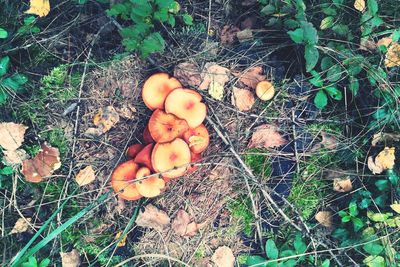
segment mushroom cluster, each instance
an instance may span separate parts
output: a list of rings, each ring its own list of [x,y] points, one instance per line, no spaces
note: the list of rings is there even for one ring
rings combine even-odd
[[[137,200],[143,197],[157,197],[165,187],[165,184],[171,180],[193,172],[198,168],[192,165],[201,159],[201,154],[209,145],[209,133],[203,122],[206,116],[207,110],[206,106],[202,101],[202,96],[194,90],[183,88],[179,81],[165,73],[152,74],[145,82],[142,91],[142,97],[145,104],[153,112],[143,133],[143,144],[131,144],[126,152],[128,160],[116,167],[112,174],[111,184],[115,192],[122,198],[126,200]]]

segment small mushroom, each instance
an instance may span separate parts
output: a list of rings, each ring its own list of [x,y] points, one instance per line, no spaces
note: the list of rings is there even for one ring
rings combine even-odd
[[[151,198],[160,195],[161,191],[165,186],[165,184],[164,180],[159,178],[158,176],[154,176],[150,177],[140,180],[142,178],[150,175],[151,173],[150,169],[146,167],[142,167],[137,171],[136,178],[139,180],[136,185],[138,192],[145,197]]]
[[[194,153],[198,154],[202,152],[208,147],[209,143],[209,134],[207,128],[203,125],[205,124],[202,124],[197,127],[192,129],[187,130],[183,135],[183,139],[188,143],[190,150]]]
[[[154,144],[152,143],[147,145],[135,156],[134,161],[135,163],[146,166],[148,168],[151,170],[153,170],[153,168],[151,162],[151,156]]]
[[[154,143],[155,141],[152,137],[149,130],[148,125],[147,125],[143,132],[143,141],[145,144]]]
[[[198,162],[202,159],[202,155],[199,153],[200,154],[192,153],[191,154],[191,164],[197,163]],[[187,172],[187,174],[190,174],[195,172],[198,168],[198,166],[191,165],[188,169]]]
[[[274,87],[272,83],[268,81],[262,81],[258,83],[256,87],[256,94],[258,97],[259,98],[264,101],[267,101],[272,99],[275,93],[275,91]]]
[[[165,109],[167,113],[171,113],[181,119],[185,119],[187,122],[190,128],[194,128],[200,125],[204,120],[206,116],[207,109],[205,104],[201,102],[203,97],[197,92],[193,90],[187,89],[176,89],[171,92],[167,97],[165,101]]]
[[[126,152],[126,155],[128,159],[134,159],[137,154],[144,148],[144,145],[140,144],[134,144],[129,146]]]
[[[185,120],[177,118],[174,114],[168,114],[161,110],[157,109],[153,113],[149,121],[148,127],[151,136],[155,141],[160,143],[169,142],[178,137],[182,136],[185,131],[189,128],[187,123]]]
[[[185,141],[179,138],[177,138],[171,142],[163,143],[157,143],[154,147],[152,154],[151,161],[153,167],[156,172],[161,172],[163,177],[170,178],[177,178],[184,175],[188,169],[188,165],[191,161],[191,155],[189,147]]]
[[[111,178],[111,184],[113,189],[122,199],[129,200],[138,200],[143,196],[137,191],[136,184],[132,182],[136,177],[137,172],[140,166],[132,160],[129,160],[117,166],[117,167],[113,172]]]
[[[145,104],[148,108],[152,110],[159,109],[164,109],[164,103],[167,96],[170,92],[178,88],[182,88],[181,83],[175,78],[170,76],[166,73],[156,73],[149,77],[145,82],[143,86],[142,93],[142,97]]]

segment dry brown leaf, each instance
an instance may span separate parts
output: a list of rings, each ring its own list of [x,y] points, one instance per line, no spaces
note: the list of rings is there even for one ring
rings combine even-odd
[[[369,155],[367,164],[370,171],[374,174],[379,174],[383,172],[383,170],[382,166],[375,164],[375,162],[372,156],[370,156]]]
[[[352,186],[352,182],[350,178],[343,179],[339,178],[335,178],[333,181],[333,190],[337,192],[349,192],[351,191],[353,187]]]
[[[222,246],[217,248],[212,256],[212,260],[216,265],[218,267],[233,267],[235,262],[235,258],[232,251],[229,247],[225,246]]]
[[[145,210],[140,212],[136,220],[136,223],[138,226],[152,228],[157,230],[160,231],[164,230],[170,223],[170,219],[168,215],[163,211],[160,210],[154,206],[150,204],[145,207]]]
[[[237,27],[232,25],[226,25],[221,29],[220,40],[222,45],[230,45],[234,43],[236,39],[236,34],[241,30]]]
[[[4,155],[3,160],[6,165],[17,165],[21,164],[24,160],[28,159],[28,155],[25,150],[21,149],[16,149],[18,150],[4,150],[3,153]]]
[[[30,8],[24,13],[30,14],[34,14],[40,16],[38,17],[42,17],[47,16],[50,11],[50,1],[48,0],[30,0]]]
[[[118,113],[113,106],[108,106],[100,109],[98,113],[94,116],[93,121],[94,125],[95,125],[104,133],[108,132],[115,124],[119,122],[119,115]]]
[[[183,85],[187,85],[191,87],[198,87],[201,83],[202,79],[200,70],[198,66],[192,63],[188,62],[182,62],[175,66],[174,71],[174,77],[176,77]]]
[[[232,104],[236,106],[237,107],[239,111],[247,111],[251,109],[255,102],[255,98],[253,93],[248,90],[235,87],[233,87],[232,96]]]
[[[201,75],[202,81],[198,88],[201,90],[207,90],[212,82],[217,83],[223,86],[229,81],[230,71],[230,70],[215,63],[211,62],[205,64],[204,68],[202,71]]]
[[[54,171],[61,167],[60,156],[59,149],[43,144],[39,152],[33,159],[23,160],[21,173],[25,176],[26,181],[31,182],[37,183],[42,181],[43,179],[48,177],[52,175]]]
[[[253,133],[251,140],[248,146],[250,148],[271,148],[278,147],[282,145],[287,144],[287,142],[278,131],[278,129],[276,126],[267,124],[263,124],[256,128]]]
[[[248,87],[252,89],[255,89],[258,83],[266,79],[266,75],[263,75],[263,70],[261,66],[256,66],[248,69],[242,72],[237,72],[232,74],[235,74],[233,75],[239,78],[239,82]]]
[[[179,236],[184,236],[186,232],[188,224],[190,223],[190,217],[188,213],[184,210],[180,209],[177,213],[176,217],[175,218],[172,222],[172,228],[176,234],[181,235]]]
[[[184,236],[188,237],[192,237],[196,235],[198,231],[199,230],[203,228],[203,227],[207,225],[207,222],[200,223],[192,222],[187,225],[187,227],[186,232]]]
[[[11,234],[22,233],[26,232],[29,228],[29,223],[31,222],[31,218],[19,218],[16,222],[12,230],[11,229]]]
[[[133,120],[135,118],[135,114],[137,111],[137,109],[130,103],[116,109],[120,116],[124,118],[129,120]]]
[[[362,12],[366,11],[365,10],[366,5],[365,0],[355,0],[354,4],[354,8],[359,11]]]
[[[65,252],[67,253],[60,252],[62,267],[79,267],[80,265],[80,257],[79,253],[77,249],[73,249],[69,252]]]
[[[367,51],[371,50],[375,50],[377,48],[377,44],[374,42],[372,38],[361,38],[360,43],[360,49]]]
[[[316,221],[317,221],[322,225],[328,228],[331,228],[332,226],[332,212],[328,211],[319,211],[315,216]]]
[[[338,145],[338,141],[336,137],[332,134],[327,133],[322,131],[320,134],[321,134],[322,140],[320,144],[322,145],[326,148],[330,150],[334,150],[336,149]]]
[[[374,135],[371,142],[371,144],[374,148],[378,143],[383,142],[396,142],[400,141],[400,134],[388,133],[378,133]]]
[[[3,149],[8,150],[15,150],[19,148],[24,140],[25,131],[26,131],[28,127],[24,125],[11,122],[3,122],[5,123],[0,123],[0,145]]]
[[[244,30],[237,32],[237,37],[239,41],[240,42],[249,41],[247,40],[253,39],[253,34],[251,29],[244,29]]]
[[[126,245],[126,243],[127,235],[126,235],[118,242],[117,247],[122,247]],[[123,232],[124,231],[119,231],[116,235],[114,239],[114,240],[118,240],[121,236]]]
[[[103,131],[101,129],[97,128],[89,127],[91,128],[89,128],[85,131],[84,135],[88,137],[97,137],[103,134]]]
[[[83,169],[82,168],[76,176],[75,179],[79,186],[83,186],[88,184],[94,181],[96,177],[92,166],[89,165]]]
[[[383,172],[384,170],[393,169],[393,168],[395,164],[395,149],[394,147],[388,148],[390,147],[385,147],[375,158],[375,160],[371,157],[368,158],[368,168],[375,174],[379,174]]]

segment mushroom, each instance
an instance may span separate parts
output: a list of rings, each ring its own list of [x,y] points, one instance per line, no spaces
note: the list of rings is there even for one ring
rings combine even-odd
[[[207,128],[203,125],[205,124],[202,124],[197,127],[192,129],[187,130],[183,135],[183,139],[187,142],[192,152],[197,154],[202,152],[208,147],[209,143],[209,134]]]
[[[151,170],[153,170],[151,159],[152,150],[154,145],[153,143],[146,145],[136,156],[134,159],[134,162],[145,166]]]
[[[200,154],[192,153],[191,154],[191,162],[192,164],[196,163],[202,159],[202,155],[199,153]],[[194,172],[198,169],[198,166],[191,165],[188,169],[187,172],[189,174],[193,173]]]
[[[143,132],[143,140],[145,144],[154,143],[155,141],[152,137],[149,130],[148,125],[147,125]]]
[[[177,138],[171,142],[163,143],[157,143],[154,147],[151,158],[152,166],[156,172],[161,172],[163,177],[170,178],[176,178],[181,176],[185,174],[189,164],[191,160],[191,155],[189,147],[185,141],[179,138]]]
[[[129,146],[126,152],[126,155],[128,159],[134,159],[137,154],[144,148],[144,145],[140,144],[134,144]]]
[[[182,87],[181,83],[175,78],[170,76],[166,73],[156,73],[149,77],[145,82],[143,86],[142,93],[142,97],[145,104],[148,108],[152,110],[159,109],[164,109],[164,103],[167,96],[170,92],[178,88]]]
[[[137,172],[140,166],[132,160],[129,160],[117,166],[117,167],[113,172],[111,178],[111,184],[113,189],[122,199],[129,200],[138,200],[143,196],[137,191],[136,184],[132,182],[136,177]]]
[[[275,93],[275,91],[274,87],[271,82],[267,81],[262,81],[258,83],[256,87],[256,94],[261,100],[266,101],[272,99]]]
[[[150,169],[146,167],[142,167],[137,171],[136,178],[138,181],[136,187],[138,191],[142,196],[150,198],[160,195],[161,191],[165,186],[165,184],[164,180],[159,178],[158,176],[154,176],[143,179],[140,178],[142,178],[150,175],[151,173]]]
[[[193,90],[187,89],[176,89],[171,92],[167,97],[165,101],[165,109],[167,113],[171,113],[181,119],[185,119],[187,122],[190,128],[194,128],[200,125],[204,120],[206,116],[207,109],[205,104],[201,102],[203,97],[197,92]]]
[[[153,113],[149,121],[148,126],[151,137],[157,142],[163,143],[165,142],[169,142],[176,138],[181,136],[189,128],[187,123],[185,120],[177,118],[174,114],[168,114],[161,110],[157,109]]]

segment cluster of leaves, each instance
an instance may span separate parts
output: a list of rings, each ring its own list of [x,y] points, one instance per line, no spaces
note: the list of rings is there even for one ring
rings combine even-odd
[[[46,258],[39,262],[37,260],[34,256],[30,256],[27,261],[21,264],[23,265],[20,266],[25,267],[45,267],[49,266],[50,262],[50,259]]]
[[[185,13],[179,15],[181,8],[178,2],[171,0],[150,0],[152,1],[143,0],[133,1],[126,0],[115,4],[108,11],[108,16],[119,17],[129,25],[121,29],[120,33],[123,39],[123,45],[128,52],[138,51],[144,59],[152,53],[164,51],[165,45],[165,41],[160,32],[155,29],[160,25],[175,27],[177,18],[181,18],[184,24],[189,25],[193,25],[193,19],[189,14]]]

